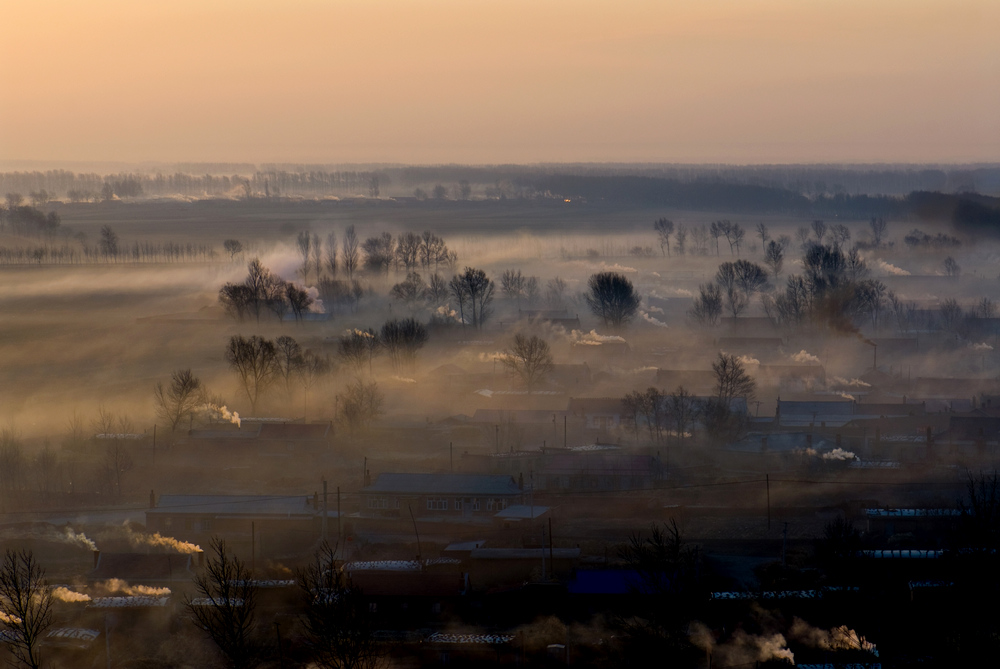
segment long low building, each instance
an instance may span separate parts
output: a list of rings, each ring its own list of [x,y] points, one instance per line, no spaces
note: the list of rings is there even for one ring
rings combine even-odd
[[[492,516],[507,507],[521,502],[523,491],[511,476],[498,475],[397,473],[383,473],[372,483],[361,490],[361,515],[372,517],[397,517],[411,510],[422,517],[433,516],[459,518]]]

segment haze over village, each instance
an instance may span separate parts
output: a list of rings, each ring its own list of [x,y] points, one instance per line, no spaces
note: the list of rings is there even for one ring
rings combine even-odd
[[[0,37],[0,82],[10,94],[0,120],[0,655],[13,666],[155,668],[649,667],[986,667],[1000,650],[1000,618],[991,603],[1000,592],[1000,165],[998,8],[987,2],[790,3],[594,3],[306,2],[285,9],[258,2],[71,3],[50,1],[9,6]]]

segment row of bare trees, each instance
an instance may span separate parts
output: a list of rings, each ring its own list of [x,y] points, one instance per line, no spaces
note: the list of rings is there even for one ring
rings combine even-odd
[[[248,262],[248,274],[242,283],[227,283],[219,290],[219,300],[229,315],[241,321],[252,316],[258,323],[262,314],[271,311],[281,320],[290,311],[297,320],[301,319],[313,303],[313,299],[306,290],[293,283],[282,279],[262,264],[257,257]]]

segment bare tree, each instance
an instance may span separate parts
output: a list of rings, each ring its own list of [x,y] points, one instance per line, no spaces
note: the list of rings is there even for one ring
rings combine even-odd
[[[961,275],[961,269],[958,263],[950,256],[944,260],[943,265],[946,275],[950,277],[956,277]]]
[[[602,320],[606,326],[617,329],[626,325],[637,315],[641,300],[631,281],[621,274],[610,272],[603,272],[591,275],[588,284],[589,291],[585,295],[585,299],[592,312]]]
[[[370,272],[387,274],[395,258],[395,241],[390,233],[384,232],[379,235],[368,238],[360,245],[365,254],[365,266]]]
[[[299,252],[302,257],[302,261],[301,272],[304,282],[308,282],[309,271],[312,264],[312,237],[308,231],[299,231],[296,241]]]
[[[784,250],[780,243],[771,240],[766,245],[764,253],[764,259],[765,263],[770,269],[773,276],[777,279],[781,272],[783,266]]]
[[[543,339],[535,335],[528,336],[518,332],[500,360],[504,366],[520,377],[525,384],[530,394],[534,385],[545,377],[553,368],[553,360],[549,344]]]
[[[172,374],[169,386],[165,386],[159,381],[154,388],[154,400],[157,416],[170,426],[171,431],[175,431],[182,420],[193,413],[197,407],[205,402],[205,390],[200,380],[192,374],[191,368],[183,370],[175,370]]]
[[[846,225],[837,223],[831,226],[830,232],[835,244],[843,248],[851,240],[851,234],[850,230]]]
[[[816,237],[817,243],[823,244],[827,231],[827,227],[824,221],[820,220],[814,220],[811,225],[812,231]]]
[[[761,246],[762,250],[766,249],[767,243],[770,238],[769,232],[767,226],[762,222],[758,222],[755,229],[758,235],[761,239]]]
[[[448,285],[444,278],[440,275],[436,273],[430,276],[429,282],[425,288],[426,297],[433,303],[439,305],[447,298],[449,292]]]
[[[229,552],[224,539],[212,538],[211,549],[214,555],[207,559],[204,572],[195,577],[194,583],[200,597],[186,598],[185,605],[197,627],[205,632],[215,643],[234,669],[249,669],[261,663],[261,646],[256,636],[256,614],[258,587],[250,570],[242,560]]]
[[[453,295],[459,303],[463,321],[467,306],[471,313],[471,325],[476,328],[481,328],[492,313],[492,307],[495,285],[483,270],[466,267],[463,273],[453,277],[450,287]]]
[[[654,222],[654,230],[658,237],[661,248],[661,255],[666,247],[666,255],[670,255],[670,238],[674,231],[674,222],[665,218],[660,218]]]
[[[329,273],[331,278],[336,278],[338,267],[338,245],[337,236],[335,231],[330,231],[326,237],[325,258],[326,269]]]
[[[681,385],[667,397],[667,414],[676,434],[678,443],[682,443],[688,428],[693,422],[695,411],[694,400],[691,394]]]
[[[304,361],[302,348],[295,339],[286,335],[278,337],[275,341],[276,355],[276,365],[278,373],[284,381],[286,391],[291,392],[291,380],[299,371]]]
[[[52,590],[44,583],[45,571],[37,562],[30,550],[15,551],[7,548],[0,570],[0,630],[4,631],[0,637],[18,663],[33,669],[41,667],[40,641],[53,622],[53,610],[54,598]]]
[[[367,383],[358,378],[356,381],[348,386],[343,395],[339,397],[338,420],[347,426],[350,432],[362,431],[367,429],[383,412],[384,396],[375,382]]]
[[[397,265],[402,265],[406,271],[410,271],[417,267],[420,261],[420,253],[423,242],[421,235],[411,232],[406,232],[401,234],[397,237],[395,253]]]
[[[358,270],[360,261],[359,250],[359,241],[353,224],[346,229],[343,242],[343,250],[342,254],[344,271],[345,269],[349,280],[354,280],[354,273]]]
[[[338,354],[349,366],[353,367],[357,375],[360,375],[366,363],[367,363],[371,375],[372,361],[374,356],[380,349],[381,345],[378,334],[369,328],[365,330],[354,329],[341,336],[338,343]]]
[[[305,602],[304,630],[313,665],[329,669],[375,669],[380,666],[384,654],[383,647],[375,635],[374,620],[362,593],[350,584],[336,557],[336,548],[323,541],[310,564],[297,572],[297,579]]]
[[[421,265],[429,270],[432,265],[436,268],[441,264],[449,262],[449,250],[443,239],[429,231],[424,231],[421,236],[418,251],[419,260]]]
[[[412,304],[423,299],[428,294],[428,288],[418,272],[409,272],[405,280],[394,285],[390,291],[390,295],[394,298],[403,302],[408,305]]]
[[[234,260],[236,255],[243,253],[243,245],[239,240],[233,239],[228,239],[224,241],[224,248],[226,252],[230,254],[231,260]]]
[[[756,384],[752,377],[745,371],[745,367],[738,357],[732,354],[719,353],[716,361],[711,364],[716,377],[716,397],[727,406],[732,399],[740,397],[750,400],[755,396]]]
[[[412,318],[390,320],[383,324],[379,338],[382,346],[388,353],[394,369],[398,372],[404,366],[409,366],[414,363],[417,351],[425,345],[428,339],[427,328]]]
[[[742,289],[736,264],[732,262],[724,262],[719,267],[715,278],[716,282],[722,290],[726,304],[733,318],[737,318],[749,305],[748,297]]]
[[[534,306],[538,301],[540,297],[539,279],[535,276],[529,276],[525,278],[524,295],[529,307]]]
[[[501,273],[500,282],[501,290],[508,299],[515,300],[520,304],[520,298],[524,293],[525,279],[520,270],[507,269]]]
[[[553,306],[557,306],[562,304],[567,285],[564,280],[557,276],[548,281],[546,288],[546,301]]]
[[[277,350],[273,342],[256,335],[246,338],[241,335],[234,335],[230,340],[226,352],[226,359],[231,369],[236,373],[251,404],[251,410],[255,413],[258,400],[272,381],[277,371]]]
[[[111,492],[115,499],[120,501],[123,495],[125,476],[133,470],[135,466],[134,460],[126,448],[124,439],[113,438],[106,448],[103,463],[103,473],[106,489]],[[126,429],[123,424],[120,429]]]
[[[284,287],[284,299],[295,317],[296,321],[301,321],[305,313],[307,313],[314,301],[306,290],[288,281]]]
[[[875,248],[879,248],[882,244],[887,228],[887,222],[882,217],[872,217],[869,222],[872,238],[872,243]]]
[[[687,228],[682,224],[677,224],[675,236],[677,252],[681,255],[685,255],[685,249],[688,232]]]
[[[699,295],[695,298],[689,314],[694,320],[703,325],[712,326],[716,325],[723,309],[722,293],[718,285],[713,283],[699,285]]]
[[[331,372],[332,366],[329,356],[319,355],[308,349],[302,354],[302,362],[299,367],[298,372],[302,382],[303,390],[304,417],[308,414],[308,397],[309,391]]]
[[[324,256],[323,252],[322,243],[318,235],[314,233],[312,236],[312,240],[311,244],[313,257],[312,263],[316,276],[317,281],[321,278],[323,266],[323,260]]]

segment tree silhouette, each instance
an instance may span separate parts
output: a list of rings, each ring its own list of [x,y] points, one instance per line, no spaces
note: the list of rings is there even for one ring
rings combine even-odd
[[[603,272],[592,275],[588,282],[589,293],[585,294],[585,299],[592,312],[602,320],[606,326],[617,329],[627,325],[637,314],[641,299],[631,282],[621,274],[610,272]]]
[[[26,666],[36,669],[41,666],[39,643],[42,637],[53,623],[53,591],[44,582],[45,571],[36,561],[31,550],[15,551],[7,548],[0,570],[0,628],[4,633],[1,638],[17,661]]]

